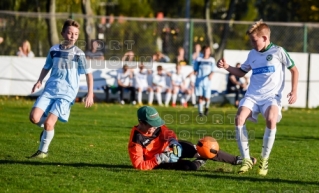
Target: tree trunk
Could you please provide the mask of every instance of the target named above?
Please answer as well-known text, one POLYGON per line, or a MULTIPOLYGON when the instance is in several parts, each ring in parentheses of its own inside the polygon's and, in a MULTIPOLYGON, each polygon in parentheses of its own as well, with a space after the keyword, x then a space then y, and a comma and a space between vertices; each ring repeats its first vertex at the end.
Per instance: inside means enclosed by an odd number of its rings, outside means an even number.
POLYGON ((90 16, 93 16, 93 12, 91 7, 90 0, 82 0, 82 11, 86 16, 84 20, 84 29, 86 45, 86 50, 89 50, 91 47, 91 40, 95 39, 96 37, 96 29, 94 19, 90 16))
POLYGON ((209 45, 208 45, 211 49, 211 53, 214 54, 213 43, 214 45, 213 36, 213 32, 210 21, 210 10, 211 0, 205 0, 205 9, 204 13, 205 13, 204 17, 206 21, 206 32, 208 40, 209 41, 207 41, 209 45))
POLYGON ((215 59, 217 60, 221 58, 223 54, 223 50, 224 50, 226 46, 227 40, 229 33, 230 25, 230 21, 235 10, 236 3, 235 1, 237 0, 231 0, 229 6, 227 13, 227 15, 225 19, 228 22, 224 24, 223 31, 220 44, 218 49, 215 54, 215 59))
POLYGON ((51 15, 50 18, 46 19, 46 21, 48 28, 48 37, 50 46, 52 46, 59 43, 59 38, 57 28, 55 15, 56 11, 56 0, 49 0, 51 1, 47 1, 47 12, 51 15))

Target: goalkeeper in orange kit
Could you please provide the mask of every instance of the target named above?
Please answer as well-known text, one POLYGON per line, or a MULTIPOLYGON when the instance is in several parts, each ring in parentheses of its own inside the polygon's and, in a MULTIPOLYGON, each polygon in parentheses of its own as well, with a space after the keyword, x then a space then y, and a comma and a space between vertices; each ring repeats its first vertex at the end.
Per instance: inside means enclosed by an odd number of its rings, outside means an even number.
MULTIPOLYGON (((155 108, 148 106, 144 106, 138 109, 137 114, 139 124, 133 127, 131 131, 128 147, 129 155, 134 168, 142 170, 151 170, 157 168, 165 169, 188 170, 197 170, 208 160, 201 158, 197 152, 195 145, 190 142, 186 141, 177 140, 176 133, 165 126, 165 122, 161 118, 155 108), (184 159, 182 158, 194 158, 193 161, 184 159)), ((235 156, 227 153, 220 150, 215 157, 210 160, 223 162, 235 165, 240 165, 243 159, 239 156, 235 156)), ((252 158, 252 162, 256 163, 256 159, 252 158)))

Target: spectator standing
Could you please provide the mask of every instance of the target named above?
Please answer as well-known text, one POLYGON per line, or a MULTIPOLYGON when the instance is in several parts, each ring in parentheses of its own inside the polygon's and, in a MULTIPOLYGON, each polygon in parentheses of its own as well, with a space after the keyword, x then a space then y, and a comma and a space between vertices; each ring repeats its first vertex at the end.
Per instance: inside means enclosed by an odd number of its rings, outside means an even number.
POLYGON ((19 51, 17 52, 17 56, 22 57, 26 57, 33 58, 34 56, 34 54, 31 49, 31 45, 29 41, 27 40, 25 40, 21 43, 23 44, 19 47, 19 51))
POLYGON ((88 60, 104 60, 104 54, 101 50, 103 45, 100 44, 98 40, 93 40, 91 44, 91 50, 90 50, 85 53, 87 61, 88 60))

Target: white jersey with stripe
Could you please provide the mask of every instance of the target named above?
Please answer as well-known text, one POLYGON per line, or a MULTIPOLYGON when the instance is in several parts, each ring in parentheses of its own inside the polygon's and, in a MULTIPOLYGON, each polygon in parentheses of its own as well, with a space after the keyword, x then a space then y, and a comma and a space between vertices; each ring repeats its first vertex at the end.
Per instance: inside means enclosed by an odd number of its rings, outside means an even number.
POLYGON ((241 65, 241 71, 248 72, 252 69, 252 74, 250 78, 250 84, 244 97, 248 97, 257 103, 261 103, 265 102, 268 98, 277 98, 280 100, 282 96, 282 92, 284 88, 285 76, 285 68, 289 69, 293 67, 294 63, 287 52, 281 47, 271 43, 264 52, 259 52, 254 49, 249 52, 247 60, 241 65))

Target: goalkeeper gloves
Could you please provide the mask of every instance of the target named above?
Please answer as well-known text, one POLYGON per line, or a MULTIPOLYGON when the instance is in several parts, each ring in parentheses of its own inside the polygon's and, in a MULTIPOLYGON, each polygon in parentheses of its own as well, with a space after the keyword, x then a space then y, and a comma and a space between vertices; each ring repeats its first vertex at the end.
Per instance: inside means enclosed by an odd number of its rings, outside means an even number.
POLYGON ((180 157, 181 157, 182 153, 182 147, 180 143, 174 138, 173 138, 169 140, 169 149, 170 147, 172 152, 175 156, 180 157))
POLYGON ((178 161, 179 157, 178 157, 172 153, 168 152, 162 152, 164 153, 157 154, 155 155, 157 163, 159 164, 164 163, 176 163, 178 161))

